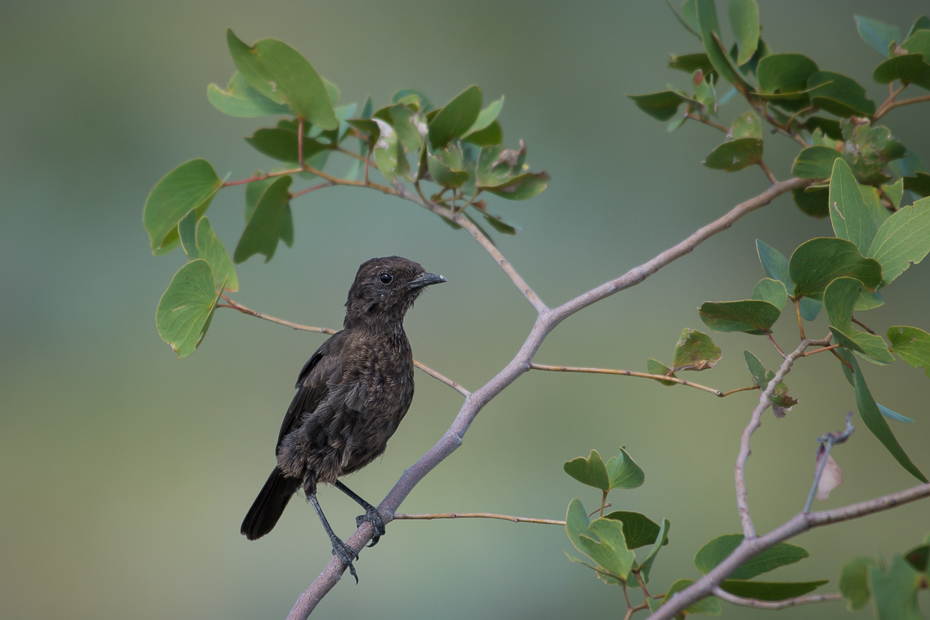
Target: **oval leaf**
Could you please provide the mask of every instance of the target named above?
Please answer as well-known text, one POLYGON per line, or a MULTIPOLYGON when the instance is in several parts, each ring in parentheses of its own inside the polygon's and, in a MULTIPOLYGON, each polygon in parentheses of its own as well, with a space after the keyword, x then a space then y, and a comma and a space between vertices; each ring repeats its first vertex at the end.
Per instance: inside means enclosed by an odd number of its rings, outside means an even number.
POLYGON ((828 583, 827 580, 808 582, 785 583, 771 582, 762 582, 726 579, 719 585, 723 590, 737 596, 766 601, 778 601, 805 595, 828 583))
POLYGON ((725 142, 718 146, 708 155, 703 164, 709 168, 724 170, 729 172, 742 170, 761 161, 763 154, 763 140, 758 138, 743 138, 725 142))
POLYGON ((621 447, 619 455, 611 458, 606 465, 606 469, 609 481, 609 488, 633 489, 642 485, 645 477, 643 470, 636 464, 623 447, 621 447))
POLYGON ((834 161, 842 156, 836 149, 825 146, 813 146, 804 149, 799 153, 794 162, 792 169, 792 174, 798 177, 808 179, 814 179, 829 178, 832 173, 834 161))
POLYGON ((213 231, 208 218, 204 217, 200 221, 197 227, 196 237, 197 257, 204 260, 210 265, 214 278, 214 285, 217 290, 224 289, 231 292, 238 291, 238 281, 233 262, 222 243, 213 231))
POLYGON ((143 222, 148 233, 153 251, 166 247, 165 241, 169 233, 175 232, 179 221, 192 210, 197 209, 197 220, 203 215, 216 193, 223 184, 210 163, 203 159, 194 159, 178 166, 159 181, 149 194, 144 207, 143 222))
POLYGON ((706 302, 699 308, 700 318, 711 329, 721 332, 744 332, 752 334, 763 334, 770 331, 772 326, 780 315, 781 309, 767 301, 753 300, 718 302, 706 302))
POLYGON ((222 113, 239 118, 249 118, 273 115, 290 115, 290 110, 286 105, 272 101, 250 86, 240 73, 236 72, 231 78, 225 91, 221 89, 215 84, 209 84, 207 91, 208 99, 213 106, 222 113))
POLYGON ((930 199, 922 199, 897 211, 886 220, 877 231, 866 255, 876 260, 881 264, 883 279, 883 286, 893 281, 911 265, 921 262, 930 252, 930 199))
MULTIPOLYGON (((786 543, 779 543, 749 560, 730 575, 730 579, 741 580, 747 580, 780 567, 792 564, 810 556, 804 548, 786 543)), ((694 561, 696 568, 705 575, 733 553, 743 539, 743 534, 732 534, 718 537, 708 542, 697 553, 694 561)))
POLYGON ((874 289, 881 284, 882 272, 880 264, 875 260, 863 257, 854 244, 843 239, 833 238, 816 238, 806 242, 797 248, 790 258, 789 265, 790 277, 795 284, 794 297, 810 297, 821 301, 828 284, 838 277, 851 277, 860 281, 869 289, 874 289))
POLYGON ((184 265, 175 275, 159 302, 156 314, 156 324, 160 337, 182 358, 192 354, 199 345, 207 331, 220 295, 214 288, 214 278, 209 265, 206 261, 197 259, 184 265))
POLYGON ((267 263, 273 256, 280 238, 290 245, 293 241, 293 222, 289 204, 289 189, 293 178, 289 176, 283 176, 274 180, 261 195, 234 252, 234 263, 242 263, 254 254, 264 254, 267 263))
POLYGON ((862 556, 852 559, 844 565, 840 573, 839 582, 839 591, 847 601, 847 606, 850 612, 864 608, 868 603, 870 596, 868 572, 871 567, 878 567, 878 563, 874 559, 862 556))
POLYGON ((679 340, 676 345, 674 356, 674 371, 691 370, 698 371, 713 368, 722 357, 722 353, 709 336, 697 330, 685 328, 682 332, 679 340))
POLYGON ((610 484, 607 470, 604 463, 599 454, 596 450, 592 450, 588 458, 578 457, 570 461, 564 463, 563 468, 566 473, 580 482, 587 485, 606 491, 610 490, 610 484))
POLYGON ((888 329, 887 335, 891 345, 890 350, 911 366, 915 368, 921 367, 925 369, 927 376, 930 377, 930 333, 914 327, 902 326, 893 326, 888 329))
POLYGON ((444 106, 429 124, 429 134, 430 146, 434 149, 444 148, 451 140, 463 136, 475 124, 481 111, 482 95, 480 88, 476 86, 470 86, 444 106))

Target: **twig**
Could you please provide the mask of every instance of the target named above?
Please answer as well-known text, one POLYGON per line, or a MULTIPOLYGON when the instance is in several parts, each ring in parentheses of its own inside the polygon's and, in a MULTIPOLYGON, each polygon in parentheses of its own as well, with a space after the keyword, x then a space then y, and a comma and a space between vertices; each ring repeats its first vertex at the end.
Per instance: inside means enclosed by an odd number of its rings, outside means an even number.
POLYGON ((919 485, 903 491, 834 510, 810 513, 799 513, 781 526, 761 537, 743 540, 733 553, 695 583, 675 595, 650 617, 649 620, 670 620, 679 612, 695 602, 711 594, 716 594, 715 590, 723 580, 743 564, 763 551, 777 544, 814 528, 862 517, 893 508, 930 496, 930 483, 919 485))
POLYGON ((786 356, 786 355, 783 350, 782 350, 774 339, 771 333, 772 332, 766 332, 766 334, 768 338, 782 357, 783 358, 787 357, 786 356))
POLYGON ((283 176, 291 174, 297 174, 303 170, 300 168, 286 170, 261 174, 245 179, 233 181, 228 181, 223 183, 222 187, 228 187, 260 181, 275 177, 283 176))
POLYGON ((329 181, 322 183, 291 194, 290 193, 290 198, 293 199, 316 190, 328 187, 332 187, 334 184, 329 181))
POLYGON ((820 348, 810 351, 806 351, 801 357, 805 357, 824 352, 833 350, 843 345, 839 344, 834 344, 829 346, 820 348))
POLYGON ((900 87, 897 91, 893 91, 885 102, 882 103, 872 118, 872 124, 893 109, 899 107, 927 101, 930 101, 930 95, 921 96, 899 102, 895 101, 897 95, 901 93, 907 85, 905 84, 900 87))
MULTIPOLYGON (((222 297, 228 304, 217 304, 217 308, 230 308, 238 311, 244 314, 289 327, 296 330, 332 335, 338 332, 336 330, 325 328, 302 325, 267 315, 257 311, 248 308, 232 300, 224 294, 222 297)), ((454 389, 467 398, 472 393, 451 379, 415 360, 414 365, 419 369, 434 378, 454 389)))
MULTIPOLYGON (((523 344, 512 360, 494 377, 482 387, 467 397, 457 416, 443 437, 414 464, 406 470, 378 507, 383 519, 388 522, 403 501, 420 481, 459 447, 468 428, 485 405, 529 369, 530 362, 548 334, 563 320, 596 302, 640 283, 664 267, 690 252, 710 237, 730 227, 743 216, 768 204, 778 196, 811 184, 810 180, 795 178, 773 185, 759 195, 736 206, 723 216, 698 230, 681 242, 621 276, 584 293, 554 309, 541 311, 523 344)), ((341 577, 345 568, 340 560, 333 558, 323 571, 299 597, 288 617, 292 620, 304 620, 341 577)), ((366 520, 346 542, 354 549, 359 550, 372 538, 374 531, 366 520)), ((448 218, 448 210, 424 200, 421 205, 448 218)), ((402 187, 396 194, 402 198, 415 197, 402 187)))
POLYGON ((707 125, 715 128, 725 133, 729 131, 726 127, 708 119, 706 119, 699 115, 695 115, 689 112, 685 114, 686 117, 697 121, 707 125))
POLYGON ((545 524, 565 526, 567 522, 558 520, 521 517, 491 513, 445 513, 423 514, 409 514, 395 513, 393 518, 396 520, 422 520, 476 518, 495 519, 511 521, 515 523, 528 523, 545 524))
POLYGON ((777 179, 774 175, 770 169, 761 158, 758 164, 765 174, 771 184, 777 183, 777 179))
POLYGON ((866 325, 857 319, 853 316, 851 320, 858 325, 864 329, 869 333, 875 336, 875 332, 870 328, 866 325))
POLYGON ((616 369, 556 366, 530 363, 530 368, 536 370, 581 373, 602 374, 626 376, 672 382, 711 393, 719 397, 723 397, 735 393, 748 390, 758 389, 758 386, 749 386, 727 391, 723 391, 670 376, 616 369))
POLYGON ((842 594, 836 593, 808 595, 778 601, 765 601, 757 599, 747 598, 734 595, 718 587, 713 589, 713 594, 723 600, 734 605, 760 609, 775 610, 779 610, 800 605, 843 600, 842 594))
POLYGON ((792 298, 796 311, 797 322, 798 322, 800 336, 801 340, 805 340, 806 337, 803 325, 802 318, 799 307, 799 298, 792 298))

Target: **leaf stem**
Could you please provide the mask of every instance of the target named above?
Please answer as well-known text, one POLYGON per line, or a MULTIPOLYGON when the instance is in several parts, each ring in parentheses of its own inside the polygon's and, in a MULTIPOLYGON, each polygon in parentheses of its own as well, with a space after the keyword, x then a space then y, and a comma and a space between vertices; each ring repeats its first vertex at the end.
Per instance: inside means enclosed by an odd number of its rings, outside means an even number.
POLYGON ((334 184, 328 181, 291 194, 290 195, 290 199, 293 199, 316 190, 328 187, 332 187, 334 184))
POLYGON ((766 334, 770 341, 782 357, 783 359, 786 355, 783 350, 782 350, 774 339, 771 333, 767 331, 766 334))
POLYGON ((770 169, 761 158, 758 164, 763 171, 770 182, 773 185, 777 183, 777 179, 774 175, 770 169))
POLYGON ((875 335, 875 331, 874 331, 866 325, 857 319, 853 316, 852 321, 864 329, 869 333, 873 335, 875 335))
POLYGON ((796 311, 796 315, 799 328, 800 336, 801 340, 806 340, 806 337, 804 329, 801 315, 799 307, 799 298, 792 298, 796 311))

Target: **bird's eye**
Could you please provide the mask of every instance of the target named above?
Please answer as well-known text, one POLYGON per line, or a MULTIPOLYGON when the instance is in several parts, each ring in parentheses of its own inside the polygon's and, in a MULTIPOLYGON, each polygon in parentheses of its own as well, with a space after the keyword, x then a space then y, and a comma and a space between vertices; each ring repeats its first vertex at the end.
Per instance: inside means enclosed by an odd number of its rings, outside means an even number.
POLYGON ((388 273, 385 272, 380 274, 379 278, 382 284, 390 284, 393 280, 394 279, 392 275, 388 273))

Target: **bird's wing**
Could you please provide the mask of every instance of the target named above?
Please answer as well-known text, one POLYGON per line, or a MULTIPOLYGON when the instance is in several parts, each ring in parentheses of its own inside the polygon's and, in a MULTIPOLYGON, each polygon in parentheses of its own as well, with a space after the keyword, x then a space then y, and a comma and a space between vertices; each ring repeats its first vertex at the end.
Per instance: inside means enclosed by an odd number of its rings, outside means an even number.
POLYGON ((304 412, 312 412, 326 396, 328 392, 328 383, 342 374, 342 359, 340 354, 341 350, 343 332, 338 332, 323 344, 310 358, 301 370, 296 384, 297 392, 286 412, 279 434, 277 445, 278 449, 284 438, 301 424, 304 412))

